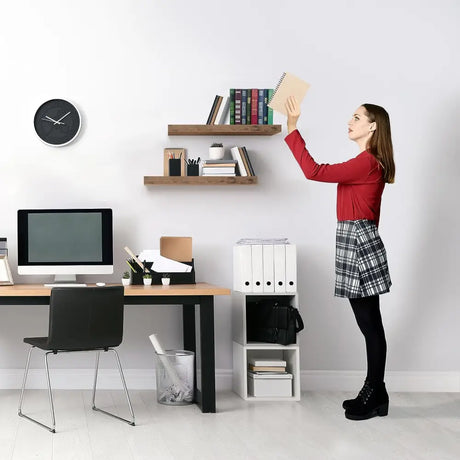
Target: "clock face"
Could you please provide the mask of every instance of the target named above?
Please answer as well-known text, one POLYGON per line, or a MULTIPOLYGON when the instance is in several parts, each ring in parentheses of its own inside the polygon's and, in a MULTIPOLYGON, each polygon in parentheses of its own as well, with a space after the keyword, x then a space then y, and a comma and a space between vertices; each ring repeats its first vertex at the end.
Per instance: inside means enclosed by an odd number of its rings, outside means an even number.
POLYGON ((76 138, 80 130, 81 124, 81 120, 80 115, 76 107, 68 101, 61 99, 52 99, 42 104, 38 109, 34 118, 34 127, 37 134, 44 143, 53 146, 63 146, 68 144, 76 138))

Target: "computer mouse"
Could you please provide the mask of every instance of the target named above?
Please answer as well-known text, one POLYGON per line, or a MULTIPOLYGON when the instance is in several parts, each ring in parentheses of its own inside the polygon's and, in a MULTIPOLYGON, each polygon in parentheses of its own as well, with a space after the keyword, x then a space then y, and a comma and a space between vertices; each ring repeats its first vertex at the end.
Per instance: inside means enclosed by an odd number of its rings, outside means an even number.
POLYGON ((102 282, 97 282, 96 285, 101 287, 106 285, 106 283, 102 282))

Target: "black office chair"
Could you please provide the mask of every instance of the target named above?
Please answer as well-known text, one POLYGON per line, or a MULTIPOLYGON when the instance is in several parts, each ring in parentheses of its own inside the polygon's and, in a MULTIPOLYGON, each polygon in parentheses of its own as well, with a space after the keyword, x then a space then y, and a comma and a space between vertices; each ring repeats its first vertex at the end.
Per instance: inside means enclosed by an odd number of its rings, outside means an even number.
POLYGON ((49 318, 49 330, 48 337, 32 337, 24 338, 24 342, 31 345, 28 355, 25 370, 18 411, 18 415, 32 421, 54 433, 55 433, 55 418, 48 363, 48 355, 63 352, 97 351, 92 399, 92 409, 109 415, 134 426, 135 422, 134 415, 118 354, 114 348, 121 344, 123 331, 124 293, 123 286, 111 286, 109 287, 61 287, 53 288, 51 292, 49 318), (95 402, 96 390, 99 362, 100 351, 109 351, 114 352, 132 419, 128 420, 96 407, 95 402), (44 358, 51 412, 52 426, 48 426, 22 413, 22 408, 31 354, 34 347, 45 351, 44 358))

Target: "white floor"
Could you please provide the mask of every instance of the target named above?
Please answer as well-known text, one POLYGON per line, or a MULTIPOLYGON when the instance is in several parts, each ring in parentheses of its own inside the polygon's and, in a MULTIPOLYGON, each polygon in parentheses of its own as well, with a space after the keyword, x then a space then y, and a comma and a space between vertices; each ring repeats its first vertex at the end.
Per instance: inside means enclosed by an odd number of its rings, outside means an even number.
MULTIPOLYGON (((460 393, 390 393, 390 414, 386 417, 357 422, 345 420, 341 406, 342 400, 355 395, 343 392, 304 392, 300 402, 247 402, 230 392, 217 393, 217 414, 202 414, 196 406, 171 407, 157 404, 155 391, 130 391, 137 425, 133 427, 91 410, 91 391, 69 390, 55 390, 57 433, 53 434, 34 424, 17 416, 18 390, 1 390, 0 395, 0 460, 26 460, 30 459, 67 460, 194 459, 198 460, 237 459, 284 459, 289 460, 364 459, 421 459, 460 459, 460 393)), ((43 390, 30 390, 26 396, 23 411, 49 422, 47 393, 43 390)), ((100 391, 97 405, 108 410, 114 409, 122 416, 128 416, 128 411, 121 391, 100 391)))

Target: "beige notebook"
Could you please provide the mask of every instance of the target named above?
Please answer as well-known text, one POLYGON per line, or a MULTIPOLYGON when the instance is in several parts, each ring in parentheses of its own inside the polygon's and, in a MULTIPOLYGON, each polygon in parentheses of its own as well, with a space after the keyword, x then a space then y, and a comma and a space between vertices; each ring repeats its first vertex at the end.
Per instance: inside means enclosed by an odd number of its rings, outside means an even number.
POLYGON ((272 97, 268 103, 268 106, 274 110, 287 116, 287 112, 285 106, 288 96, 294 96, 300 105, 306 93, 310 86, 311 85, 292 74, 284 72, 278 84, 273 93, 272 97))

